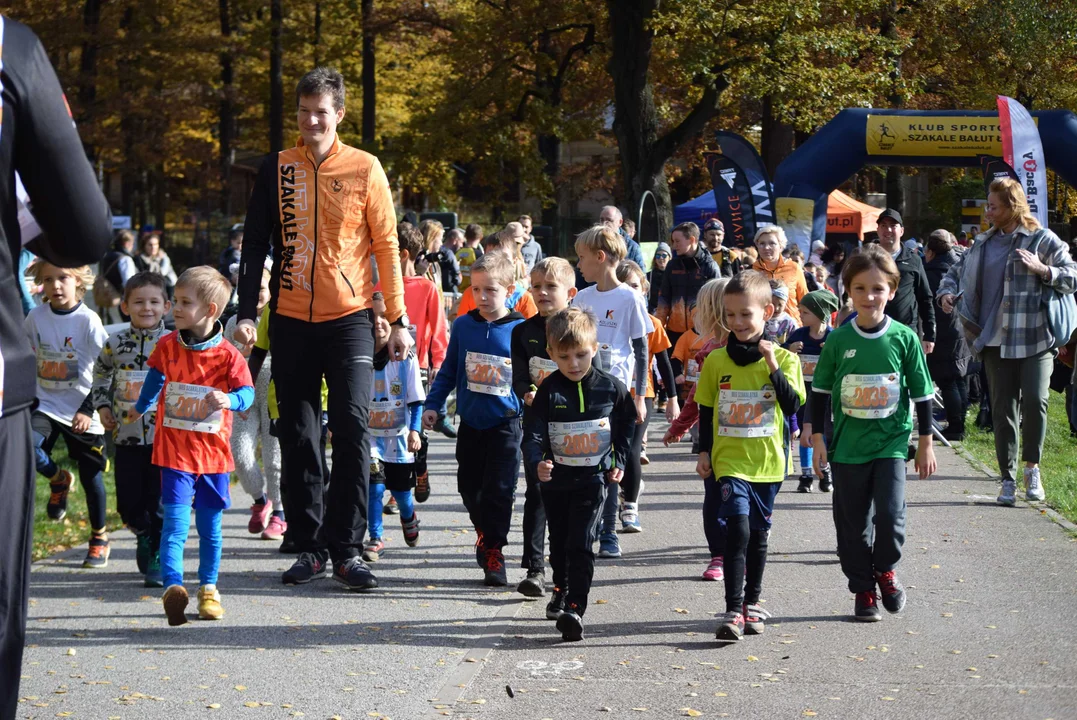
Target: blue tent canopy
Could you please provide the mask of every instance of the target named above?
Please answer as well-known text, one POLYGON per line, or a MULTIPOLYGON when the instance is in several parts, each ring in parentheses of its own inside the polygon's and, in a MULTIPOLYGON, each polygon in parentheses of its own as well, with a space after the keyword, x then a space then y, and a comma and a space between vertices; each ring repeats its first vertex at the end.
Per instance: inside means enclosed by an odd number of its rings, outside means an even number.
POLYGON ((684 222, 693 222, 700 226, 712 216, 716 216, 718 212, 713 190, 682 204, 674 207, 674 225, 684 222))

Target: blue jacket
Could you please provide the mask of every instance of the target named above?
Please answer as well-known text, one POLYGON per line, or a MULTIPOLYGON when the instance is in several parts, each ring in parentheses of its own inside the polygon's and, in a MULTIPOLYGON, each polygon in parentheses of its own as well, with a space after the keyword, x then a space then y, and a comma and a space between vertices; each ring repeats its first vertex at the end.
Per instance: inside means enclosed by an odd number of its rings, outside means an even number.
POLYGON ((425 402, 425 409, 445 414, 448 394, 455 387, 457 395, 457 411, 464 423, 478 430, 489 429, 520 415, 522 403, 512 389, 511 340, 512 329, 525 319, 518 312, 510 312, 500 320, 492 322, 486 321, 476 309, 454 321, 445 359, 425 402), (497 360, 481 356, 496 356, 497 360))

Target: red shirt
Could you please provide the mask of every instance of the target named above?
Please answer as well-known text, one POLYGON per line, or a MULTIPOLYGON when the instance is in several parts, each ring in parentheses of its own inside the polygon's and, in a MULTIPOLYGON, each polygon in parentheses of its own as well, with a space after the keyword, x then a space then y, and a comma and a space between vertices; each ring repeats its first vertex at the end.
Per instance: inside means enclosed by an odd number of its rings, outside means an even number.
POLYGON ((234 465, 230 444, 232 424, 232 410, 221 409, 219 429, 215 432, 204 432, 167 425, 178 420, 193 423, 212 419, 206 409, 193 394, 180 392, 180 387, 169 393, 169 385, 182 384, 205 387, 228 393, 253 384, 246 361, 231 343, 222 339, 217 345, 201 350, 192 350, 181 341, 178 332, 172 332, 159 341, 148 362, 149 367, 165 375, 165 384, 159 396, 152 460, 157 466, 199 474, 224 473, 233 471, 234 465))
MULTIPOLYGON (((436 369, 440 368, 444 361, 448 344, 448 324, 437 288, 429 279, 419 276, 405 276, 403 280, 405 308, 411 324, 409 328, 416 345, 416 353, 420 368, 426 369, 431 366, 436 369)), ((375 287, 375 291, 381 291, 381 283, 375 287)))

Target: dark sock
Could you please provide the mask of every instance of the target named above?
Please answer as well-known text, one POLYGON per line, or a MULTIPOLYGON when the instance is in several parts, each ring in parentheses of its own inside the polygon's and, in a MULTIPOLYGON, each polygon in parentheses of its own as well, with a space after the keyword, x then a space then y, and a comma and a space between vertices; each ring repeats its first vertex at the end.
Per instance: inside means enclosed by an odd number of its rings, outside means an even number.
POLYGON ((282 510, 276 510, 272 512, 272 517, 275 517, 283 521, 285 516, 284 515, 284 511, 282 510))
POLYGON ((264 493, 261 497, 256 500, 254 504, 257 505, 265 505, 267 501, 267 497, 264 493))

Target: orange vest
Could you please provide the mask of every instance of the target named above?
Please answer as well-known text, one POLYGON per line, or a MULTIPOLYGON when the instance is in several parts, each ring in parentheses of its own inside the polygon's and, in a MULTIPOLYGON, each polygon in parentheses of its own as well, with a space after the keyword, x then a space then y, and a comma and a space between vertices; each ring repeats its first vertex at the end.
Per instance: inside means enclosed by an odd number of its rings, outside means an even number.
POLYGON ((373 248, 384 293, 387 320, 394 321, 404 312, 402 275, 400 271, 395 211, 388 180, 376 156, 341 143, 337 137, 329 154, 318 167, 301 138, 296 147, 279 153, 277 171, 279 208, 283 245, 275 310, 282 315, 315 323, 333 320, 372 306, 373 281, 370 257, 373 248))

